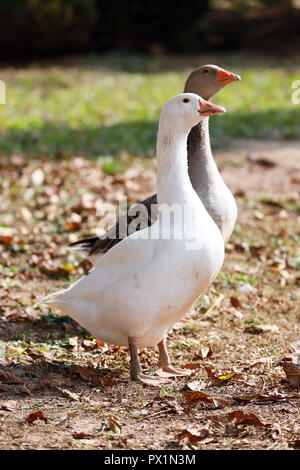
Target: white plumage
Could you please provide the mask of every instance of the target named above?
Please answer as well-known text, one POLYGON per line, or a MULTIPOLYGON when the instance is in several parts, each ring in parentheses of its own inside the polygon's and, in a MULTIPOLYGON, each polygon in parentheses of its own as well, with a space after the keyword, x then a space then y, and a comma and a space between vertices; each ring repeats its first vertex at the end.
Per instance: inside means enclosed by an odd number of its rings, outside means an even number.
MULTIPOLYGON (((184 93, 173 98, 164 105, 161 115, 158 133, 157 148, 157 189, 159 208, 159 218, 151 227, 137 232, 123 240, 101 257, 89 274, 81 278, 65 290, 40 302, 49 305, 69 315, 99 339, 112 344, 134 346, 142 348, 160 343, 174 323, 184 316, 193 303, 215 278, 222 266, 224 254, 224 242, 218 227, 209 215, 193 188, 188 175, 187 164, 187 137, 190 129, 202 119, 202 115, 225 112, 224 108, 209 104, 193 93, 184 93), (183 210, 182 220, 170 220, 166 215, 167 209, 172 205, 183 210)), ((139 378, 135 366, 132 366, 132 378, 139 378)))

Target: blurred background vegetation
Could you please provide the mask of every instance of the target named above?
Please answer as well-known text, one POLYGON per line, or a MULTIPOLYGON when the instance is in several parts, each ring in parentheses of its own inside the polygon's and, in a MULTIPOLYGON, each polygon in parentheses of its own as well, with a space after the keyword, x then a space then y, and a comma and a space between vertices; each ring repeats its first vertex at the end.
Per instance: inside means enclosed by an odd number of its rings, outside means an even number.
POLYGON ((0 0, 0 33, 1 55, 47 54, 71 52, 93 52, 116 48, 129 48, 144 52, 180 51, 195 52, 210 50, 238 49, 245 48, 264 50, 278 48, 283 51, 298 48, 300 36, 300 9, 299 0, 187 0, 183 2, 178 0, 146 0, 142 2, 138 0, 84 0, 0 0))
POLYGON ((300 0, 190 0, 180 1, 154 0, 150 2, 111 0, 46 0, 0 0, 0 42, 1 46, 0 77, 7 84, 7 105, 0 105, 0 150, 3 154, 22 153, 30 158, 39 155, 58 156, 76 154, 100 160, 108 171, 114 171, 116 158, 126 154, 154 156, 157 124, 162 104, 173 95, 182 92, 185 79, 192 69, 206 63, 214 63, 242 75, 242 81, 226 87, 213 101, 227 106, 228 114, 214 118, 211 133, 213 145, 222 147, 230 145, 232 139, 237 137, 277 139, 282 138, 300 138, 300 109, 291 102, 291 83, 299 78, 300 12, 300 0))

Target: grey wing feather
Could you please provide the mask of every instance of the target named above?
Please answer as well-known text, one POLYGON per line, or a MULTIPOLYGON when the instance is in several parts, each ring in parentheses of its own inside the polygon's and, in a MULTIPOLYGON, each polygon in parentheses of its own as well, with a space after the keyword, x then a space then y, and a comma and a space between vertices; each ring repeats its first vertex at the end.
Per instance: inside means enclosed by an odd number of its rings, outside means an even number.
POLYGON ((69 245, 86 252, 90 255, 94 255, 103 254, 122 240, 122 239, 135 232, 151 226, 156 221, 158 216, 157 195, 154 194, 141 202, 130 207, 125 215, 120 217, 117 224, 100 237, 95 237, 82 239, 69 245))

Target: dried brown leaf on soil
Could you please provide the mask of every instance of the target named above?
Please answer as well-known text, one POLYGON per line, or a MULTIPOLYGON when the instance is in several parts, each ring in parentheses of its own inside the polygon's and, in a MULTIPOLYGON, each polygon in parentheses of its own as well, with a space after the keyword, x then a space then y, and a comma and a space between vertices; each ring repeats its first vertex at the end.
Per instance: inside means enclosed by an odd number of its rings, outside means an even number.
POLYGON ((55 385, 55 390, 56 390, 63 396, 72 400, 73 401, 80 401, 80 396, 75 393, 70 391, 67 389, 56 386, 55 385))
POLYGON ((300 364, 296 364, 292 362, 283 362, 283 368, 286 375, 286 377, 288 381, 293 387, 300 388, 300 364))
POLYGON ((189 363, 183 364, 181 366, 182 369, 188 369, 192 371, 196 370, 202 367, 203 366, 199 363, 193 362, 189 363))
POLYGON ((228 382, 229 381, 238 374, 238 372, 234 372, 218 376, 217 376, 213 373, 212 368, 207 366, 206 368, 205 366, 205 370, 210 378, 212 379, 214 383, 219 384, 223 384, 228 382))
MULTIPOLYGON (((164 400, 163 404, 162 405, 162 409, 159 411, 150 415, 145 416, 143 419, 148 419, 162 415, 164 415, 170 413, 175 413, 181 415, 188 412, 188 409, 181 406, 176 399, 170 399, 168 400, 164 400)), ((148 407, 153 405, 153 401, 152 403, 147 404, 148 407)), ((145 405, 144 410, 146 407, 145 405)))
POLYGON ((227 421, 236 423, 236 425, 242 424, 249 425, 265 427, 271 427, 272 425, 268 423, 264 423, 258 416, 253 413, 248 413, 243 411, 237 410, 236 411, 226 414, 226 417, 227 421))
POLYGON ((217 397, 213 397, 203 392, 199 391, 183 391, 182 394, 188 403, 203 402, 211 404, 213 404, 215 408, 224 408, 228 403, 228 401, 217 397))
POLYGON ((290 179, 290 183, 299 185, 300 183, 300 177, 295 176, 291 178, 290 179))
POLYGON ((33 391, 24 383, 22 386, 23 392, 28 395, 31 396, 33 396, 34 392, 35 391, 33 391))
POLYGON ((295 448, 296 449, 300 449, 300 439, 296 439, 296 440, 289 441, 289 445, 295 448))
POLYGON ((117 378, 112 375, 104 378, 100 381, 100 385, 105 388, 105 387, 109 387, 114 386, 117 382, 117 378))
POLYGON ((79 367, 75 369, 74 368, 74 372, 80 374, 80 377, 96 386, 106 387, 110 387, 114 385, 118 382, 115 376, 111 375, 107 376, 103 378, 100 375, 96 370, 90 368, 84 367, 79 367))
POLYGON ((245 333, 254 334, 252 335, 257 335, 263 333, 263 329, 260 327, 253 325, 249 325, 251 326, 247 326, 244 330, 245 333))
POLYGON ((41 382, 35 387, 34 392, 43 390, 44 389, 49 387, 50 388, 56 389, 57 387, 62 385, 67 386, 71 386, 72 384, 72 379, 69 377, 59 377, 61 378, 56 378, 46 379, 41 382))
POLYGON ((197 351, 194 355, 193 359, 200 359, 204 360, 204 359, 212 357, 213 353, 213 351, 210 345, 208 346, 204 346, 197 351))
POLYGON ((183 429, 177 437, 179 441, 180 441, 184 439, 188 439, 189 441, 190 442, 195 443, 201 441, 206 438, 209 434, 209 429, 207 428, 196 429, 192 428, 185 428, 187 429, 183 429))
POLYGON ((271 401, 288 400, 292 400, 296 399, 296 400, 300 399, 300 394, 282 395, 284 394, 271 394, 269 395, 261 395, 258 397, 259 401, 271 401))
POLYGON ((95 385, 101 385, 101 378, 97 372, 93 369, 85 367, 76 367, 78 368, 74 369, 74 372, 79 374, 83 379, 95 385))
POLYGON ((41 349, 35 349, 31 347, 28 347, 25 351, 32 359, 37 360, 44 360, 45 362, 49 362, 51 363, 56 361, 56 360, 53 355, 49 352, 41 349))
POLYGON ((233 396, 234 400, 239 401, 252 401, 260 397, 263 391, 264 391, 265 383, 263 378, 262 377, 260 378, 261 382, 260 387, 258 391, 254 394, 253 395, 241 396, 233 396))
POLYGON ((265 365, 269 367, 269 369, 272 365, 273 361, 271 357, 267 357, 265 358, 261 358, 257 360, 248 366, 246 367, 251 368, 252 368, 259 365, 265 365))
POLYGON ((200 391, 206 387, 207 385, 207 383, 203 381, 195 380, 197 381, 192 381, 187 383, 186 386, 189 390, 194 391, 200 391))
POLYGON ((237 309, 242 308, 241 302, 239 300, 236 296, 231 296, 230 299, 231 305, 235 308, 237 309))
POLYGON ((177 414, 181 415, 184 413, 184 409, 183 408, 180 404, 177 399, 169 399, 164 401, 164 408, 165 408, 172 412, 176 412, 177 414))
POLYGON ((254 164, 261 166, 265 168, 272 168, 276 167, 277 164, 273 161, 263 156, 255 157, 252 155, 248 155, 247 158, 248 161, 254 164))
POLYGON ((39 268, 41 272, 51 277, 62 276, 66 276, 68 275, 68 271, 64 269, 64 268, 60 266, 56 266, 51 262, 42 262, 41 264, 40 262, 39 268))
POLYGON ((13 409, 8 407, 7 405, 3 404, 2 404, 0 408, 0 410, 9 412, 13 412, 14 411, 13 409))
POLYGON ((70 337, 68 340, 68 344, 75 350, 73 351, 77 351, 78 349, 78 336, 73 336, 75 337, 70 337))
POLYGON ((72 435, 73 438, 78 440, 83 439, 90 439, 96 437, 96 435, 86 433, 82 432, 74 432, 72 435))
POLYGON ((83 344, 84 349, 87 350, 93 350, 97 348, 98 346, 95 339, 91 340, 84 339, 82 344, 83 344))
POLYGON ((68 230, 72 231, 76 231, 80 230, 81 226, 81 224, 77 222, 74 222, 70 221, 66 223, 66 228, 67 226, 68 230))
POLYGON ((290 350, 297 355, 299 355, 300 357, 300 340, 295 340, 297 341, 293 341, 290 345, 290 350))
POLYGON ((47 418, 44 416, 42 411, 35 411, 37 412, 30 413, 26 419, 26 420, 28 424, 32 424, 34 422, 38 419, 45 421, 43 422, 48 422, 48 418, 47 418))
POLYGON ((22 384, 23 382, 23 380, 17 377, 11 372, 6 370, 0 369, 0 382, 7 384, 22 384))
POLYGON ((118 420, 115 416, 111 415, 109 417, 109 426, 110 430, 114 433, 119 434, 121 433, 121 425, 118 421, 118 420))

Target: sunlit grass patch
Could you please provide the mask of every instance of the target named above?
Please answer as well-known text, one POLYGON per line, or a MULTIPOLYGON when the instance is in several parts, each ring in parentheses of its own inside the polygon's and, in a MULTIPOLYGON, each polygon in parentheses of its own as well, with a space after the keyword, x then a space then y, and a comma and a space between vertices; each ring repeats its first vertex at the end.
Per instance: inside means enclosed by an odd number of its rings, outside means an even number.
MULTIPOLYGON (((185 68, 183 57, 181 67, 163 68, 165 58, 157 62, 152 58, 127 55, 108 55, 96 57, 89 57, 78 66, 62 65, 43 67, 36 66, 15 70, 10 68, 0 70, 0 77, 7 83, 7 104, 0 107, 1 150, 7 154, 19 152, 32 156, 41 154, 50 156, 66 151, 94 158, 120 155, 125 152, 141 156, 155 156, 155 142, 159 115, 163 103, 175 94, 182 92, 184 83, 191 68, 191 59, 185 68)), ((221 56, 213 60, 241 75, 243 80, 227 87, 213 100, 227 108, 227 115, 211 118, 211 134, 213 144, 217 146, 229 145, 231 138, 242 137, 267 138, 300 138, 300 110, 291 102, 292 82, 299 77, 299 70, 269 61, 264 64, 239 56, 221 56)), ((201 65, 201 59, 194 59, 195 66, 201 65)))

